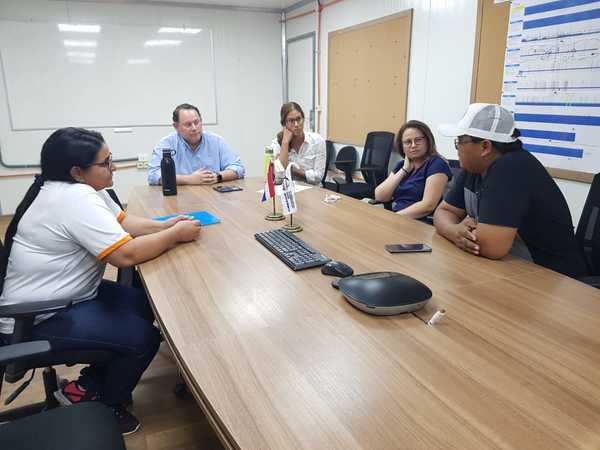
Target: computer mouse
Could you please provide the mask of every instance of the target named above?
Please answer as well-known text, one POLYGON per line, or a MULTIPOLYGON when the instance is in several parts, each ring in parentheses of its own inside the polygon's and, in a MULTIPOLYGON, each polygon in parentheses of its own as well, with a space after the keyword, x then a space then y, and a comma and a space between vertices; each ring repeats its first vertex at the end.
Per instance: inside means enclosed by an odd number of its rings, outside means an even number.
POLYGON ((339 277, 344 278, 353 275, 353 269, 345 263, 338 261, 331 261, 322 266, 321 270, 322 274, 326 275, 339 277))

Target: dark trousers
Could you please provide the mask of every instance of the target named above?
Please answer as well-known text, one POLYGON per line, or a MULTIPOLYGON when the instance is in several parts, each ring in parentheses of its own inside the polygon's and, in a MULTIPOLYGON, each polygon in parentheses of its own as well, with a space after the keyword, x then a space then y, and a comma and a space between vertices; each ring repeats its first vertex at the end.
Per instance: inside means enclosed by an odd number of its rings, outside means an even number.
POLYGON ((81 371, 79 382, 86 390, 100 394, 102 401, 109 405, 123 404, 131 400, 132 393, 141 376, 152 360, 158 350, 160 342, 160 333, 153 324, 154 317, 144 291, 105 280, 103 280, 94 299, 79 303, 57 314, 33 327, 32 339, 48 340, 54 350, 85 349, 99 349, 111 351, 115 356, 106 364, 87 367, 81 371))

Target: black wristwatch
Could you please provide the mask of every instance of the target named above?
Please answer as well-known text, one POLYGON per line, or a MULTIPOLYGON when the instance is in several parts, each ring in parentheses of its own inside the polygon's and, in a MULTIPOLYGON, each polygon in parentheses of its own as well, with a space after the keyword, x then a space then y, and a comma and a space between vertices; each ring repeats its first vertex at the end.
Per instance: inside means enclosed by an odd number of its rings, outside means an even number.
POLYGON ((223 181, 223 177, 221 173, 217 173, 217 183, 221 183, 223 181))

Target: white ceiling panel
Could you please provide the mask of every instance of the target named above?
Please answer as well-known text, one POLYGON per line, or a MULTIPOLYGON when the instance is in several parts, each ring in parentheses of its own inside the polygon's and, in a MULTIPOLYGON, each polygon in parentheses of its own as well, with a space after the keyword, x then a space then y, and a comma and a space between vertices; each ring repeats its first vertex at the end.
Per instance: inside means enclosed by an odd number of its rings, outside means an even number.
POLYGON ((78 0, 85 2, 106 3, 125 3, 148 4, 167 4, 171 3, 180 5, 185 4, 200 6, 235 7, 255 8, 264 9, 283 9, 295 4, 298 3, 298 0, 78 0))

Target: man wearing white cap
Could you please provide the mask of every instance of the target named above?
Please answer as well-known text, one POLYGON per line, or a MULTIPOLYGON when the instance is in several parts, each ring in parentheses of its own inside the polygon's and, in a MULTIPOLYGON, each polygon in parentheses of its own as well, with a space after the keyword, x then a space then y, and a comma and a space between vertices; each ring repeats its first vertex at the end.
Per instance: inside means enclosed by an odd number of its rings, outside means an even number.
POLYGON ((488 104, 471 104, 458 124, 440 126, 441 133, 447 136, 456 137, 455 142, 462 170, 456 178, 453 186, 435 212, 434 221, 437 232, 451 241, 466 252, 494 259, 502 258, 520 243, 524 244, 522 250, 528 251, 535 263, 573 277, 586 275, 587 271, 583 257, 574 235, 572 219, 565 199, 555 182, 537 159, 523 148, 511 112, 498 105, 488 104))

